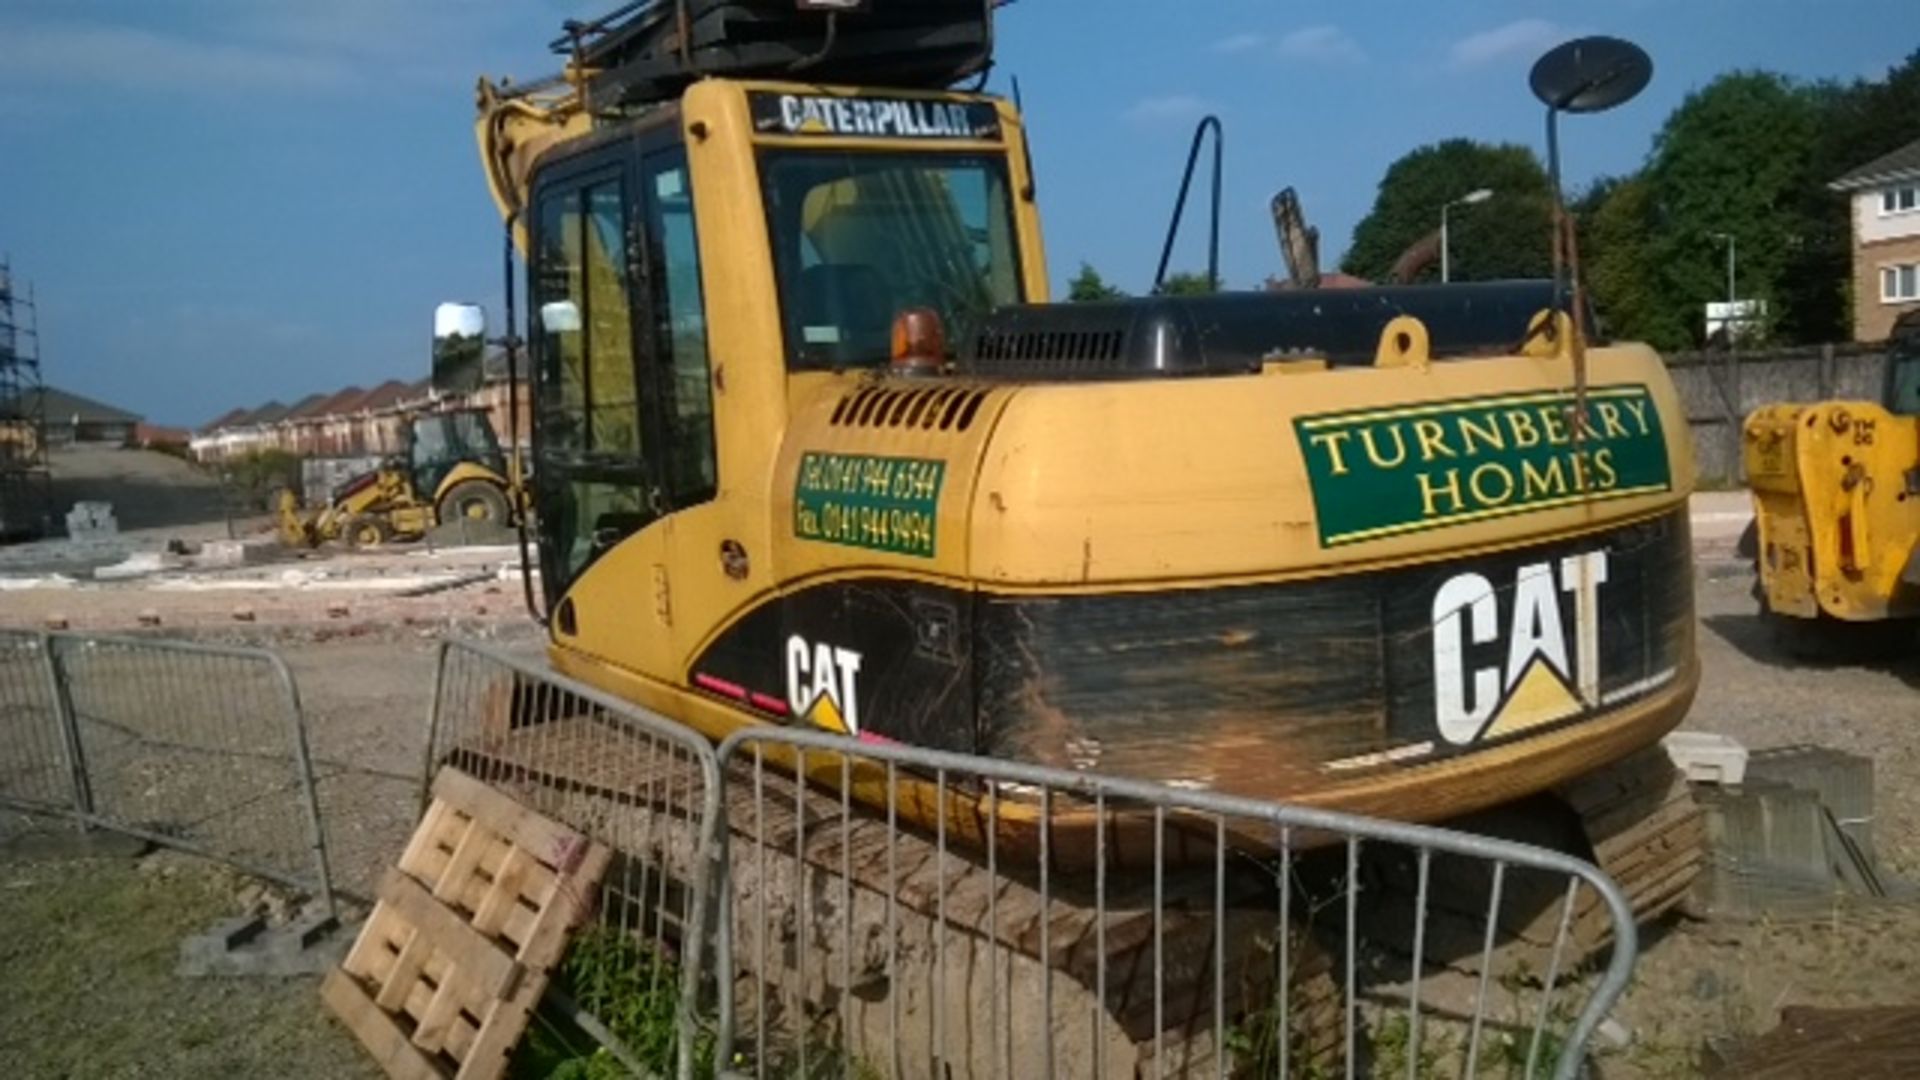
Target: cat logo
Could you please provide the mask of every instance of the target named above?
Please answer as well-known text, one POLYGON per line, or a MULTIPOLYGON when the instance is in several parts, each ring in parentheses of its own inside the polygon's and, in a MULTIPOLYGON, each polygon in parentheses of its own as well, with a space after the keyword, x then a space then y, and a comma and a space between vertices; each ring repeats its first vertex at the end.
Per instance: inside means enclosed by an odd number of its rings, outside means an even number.
POLYGON ((1450 744, 1464 746, 1568 719, 1601 704, 1599 635, 1601 587, 1607 582, 1608 562, 1606 552, 1589 552, 1520 567, 1509 598, 1498 594, 1492 581, 1478 573, 1456 574, 1438 589, 1431 604, 1436 718, 1439 735, 1450 744), (1572 618, 1571 656, 1565 616, 1570 606, 1572 618))
POLYGON ((799 635, 792 635, 786 643, 787 684, 788 701, 795 717, 839 734, 858 736, 860 732, 858 713, 858 675, 862 661, 861 653, 823 643, 810 644, 799 635))

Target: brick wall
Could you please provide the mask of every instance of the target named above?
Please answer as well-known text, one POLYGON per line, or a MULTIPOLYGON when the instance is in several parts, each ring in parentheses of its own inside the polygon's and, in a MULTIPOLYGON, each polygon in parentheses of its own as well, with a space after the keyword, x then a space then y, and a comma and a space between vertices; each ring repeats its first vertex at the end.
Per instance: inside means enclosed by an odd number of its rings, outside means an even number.
POLYGON ((1920 301, 1901 303, 1886 303, 1881 300, 1880 269, 1888 263, 1920 263, 1920 235, 1871 243, 1857 244, 1854 251, 1853 283, 1854 305, 1854 338, 1861 342, 1878 342, 1887 338, 1895 319, 1902 313, 1920 308, 1920 301))

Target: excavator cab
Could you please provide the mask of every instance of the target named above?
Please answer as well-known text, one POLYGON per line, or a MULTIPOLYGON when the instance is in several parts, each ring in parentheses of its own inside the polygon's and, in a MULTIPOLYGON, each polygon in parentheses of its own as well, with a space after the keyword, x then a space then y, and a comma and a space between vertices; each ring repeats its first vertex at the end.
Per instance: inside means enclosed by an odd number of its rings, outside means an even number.
MULTIPOLYGON (((544 584, 555 607, 585 570, 626 538, 661 518, 710 504, 733 467, 761 472, 778 446, 794 393, 819 378, 887 369, 894 358, 894 324, 907 311, 929 314, 947 343, 970 339, 995 308, 1044 297, 1044 263, 1013 115, 1001 102, 941 92, 865 91, 709 79, 647 109, 622 129, 557 145, 540 158, 527 186, 529 353, 539 474, 544 584)), ((763 512, 734 501, 715 514, 741 531, 764 531, 763 512)))

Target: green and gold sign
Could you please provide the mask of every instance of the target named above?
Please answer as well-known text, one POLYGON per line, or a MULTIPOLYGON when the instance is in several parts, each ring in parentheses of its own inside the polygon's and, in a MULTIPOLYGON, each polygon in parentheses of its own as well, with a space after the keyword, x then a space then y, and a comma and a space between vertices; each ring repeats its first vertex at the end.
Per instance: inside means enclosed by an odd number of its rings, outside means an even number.
POLYGON ((802 539, 928 558, 935 557, 937 506, 946 463, 937 460, 815 452, 803 452, 795 485, 794 531, 802 539))
POLYGON ((1576 441, 1574 396, 1571 390, 1496 396, 1301 417, 1294 421, 1313 492, 1322 546, 1333 546, 1569 504, 1671 490, 1671 476, 1660 415, 1644 384, 1592 387, 1587 394, 1583 431, 1576 441))

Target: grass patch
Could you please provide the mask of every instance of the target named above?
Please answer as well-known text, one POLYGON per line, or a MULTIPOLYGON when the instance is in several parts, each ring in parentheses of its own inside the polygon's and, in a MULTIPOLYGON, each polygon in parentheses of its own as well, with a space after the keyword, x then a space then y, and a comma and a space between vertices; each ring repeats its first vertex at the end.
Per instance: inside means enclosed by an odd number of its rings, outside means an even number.
POLYGON ((314 979, 185 979, 173 974, 180 941, 238 913, 235 896, 243 880, 219 866, 164 852, 136 862, 126 858, 30 858, 0 853, 0 969, 7 979, 0 991, 0 1077, 100 1079, 164 1076, 270 1076, 280 1080, 346 1080, 381 1076, 345 1031, 325 1018, 314 979))
MULTIPOLYGON (((681 994, 681 968, 629 933, 596 924, 576 932, 555 976, 555 985, 606 1026, 645 1069, 670 1075, 678 1059, 676 1016, 681 994)), ((511 1064, 510 1075, 517 1080, 614 1080, 630 1075, 621 1061, 577 1025, 544 1011, 537 1013, 511 1064)), ((713 1074, 713 1041, 703 1034, 695 1049, 696 1075, 713 1074)))
MULTIPOLYGON (((555 975, 555 985, 609 1029, 644 1070, 655 1075, 672 1075, 677 1065, 679 1047, 675 1016, 681 1002, 683 973, 680 966, 631 933, 593 925, 576 932, 555 975)), ((509 1067, 512 1080, 621 1080, 631 1075, 622 1061, 572 1021, 544 1009, 537 1012, 509 1067)), ((766 1073, 801 1080, 851 1075, 857 1080, 883 1080, 883 1071, 848 1051, 837 1038, 782 1032, 770 1045, 766 1073), (805 1038, 805 1069, 801 1071, 798 1038, 805 1038)), ((700 1028, 693 1048, 694 1076, 714 1077, 716 1048, 712 1031, 700 1028)), ((734 1054, 733 1069, 752 1071, 745 1053, 734 1054)), ((751 1042, 752 1030, 743 1026, 740 1037, 751 1042)))

